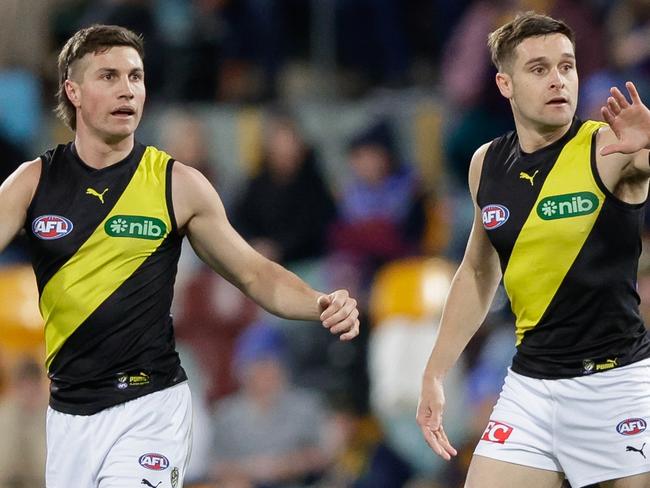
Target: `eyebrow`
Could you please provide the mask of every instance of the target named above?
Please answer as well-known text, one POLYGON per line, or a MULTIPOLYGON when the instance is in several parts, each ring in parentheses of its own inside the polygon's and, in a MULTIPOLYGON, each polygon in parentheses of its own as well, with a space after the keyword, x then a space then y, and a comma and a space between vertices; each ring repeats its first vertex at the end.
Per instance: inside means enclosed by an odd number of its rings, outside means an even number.
MULTIPOLYGON (((545 62, 549 59, 545 56, 538 56, 540 57, 533 58, 526 62, 524 66, 526 66, 540 62, 545 62)), ((576 59, 574 54, 570 53, 564 53, 560 56, 563 58, 568 58, 572 60, 576 59)))
MULTIPOLYGON (((102 68, 98 68, 97 72, 101 72, 106 73, 115 74, 119 73, 119 70, 115 68, 101 67, 102 68)), ((139 74, 143 74, 144 70, 141 68, 134 68, 129 71, 129 74, 133 74, 135 73, 139 74)))

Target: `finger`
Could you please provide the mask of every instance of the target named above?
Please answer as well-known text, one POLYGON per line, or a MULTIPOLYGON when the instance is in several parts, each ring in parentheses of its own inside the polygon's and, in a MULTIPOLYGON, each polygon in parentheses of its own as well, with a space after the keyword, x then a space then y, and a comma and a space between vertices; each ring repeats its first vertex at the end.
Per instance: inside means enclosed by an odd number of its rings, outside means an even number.
POLYGON ((454 456, 457 455, 457 451, 451 444, 445 432, 443 427, 441 426, 436 433, 439 442, 444 449, 450 454, 454 456))
POLYGON ((359 313, 355 307, 348 315, 338 322, 330 326, 330 331, 335 334, 336 334, 350 330, 354 326, 355 322, 358 317, 359 313))
POLYGON ((641 104, 642 102, 638 92, 633 82, 629 81, 627 82, 626 83, 626 87, 630 95, 633 104, 641 104))
POLYGON ((612 87, 610 91, 613 97, 621 108, 625 108, 629 106, 629 104, 626 98, 623 94, 617 87, 612 87))
POLYGON ((326 295, 322 295, 318 298, 317 302, 321 310, 322 311, 323 311, 331 304, 331 300, 330 296, 326 295))
POLYGON ((351 340, 358 336, 360 331, 360 321, 357 319, 355 322, 355 324, 351 330, 340 336, 340 340, 345 341, 351 340))
POLYGON ((611 144, 613 145, 608 145, 603 147, 600 152, 601 156, 606 156, 612 154, 617 153, 621 151, 621 148, 616 144, 611 144))
POLYGON ((602 114, 604 120, 608 125, 612 126, 615 120, 615 116, 606 106, 601 108, 601 116, 602 114))
POLYGON ((423 426, 421 429, 425 440, 434 453, 435 453, 447 461, 451 460, 451 455, 444 448, 440 443, 438 438, 434 432, 427 426, 423 426))
POLYGON ((324 326, 329 328, 348 318, 356 308, 357 302, 353 298, 349 298, 341 304, 337 303, 337 300, 333 301, 331 305, 325 310, 321 316, 321 320, 324 326))
MULTIPOLYGON (((325 322, 327 320, 340 309, 345 302, 348 297, 347 292, 343 293, 337 291, 325 296, 328 302, 326 307, 322 311, 320 318, 321 322, 325 322)), ((326 301, 324 298, 321 302, 325 305, 326 301)), ((325 326, 332 325, 329 324, 325 326)))
POLYGON ((621 108, 619 104, 615 98, 613 97, 609 97, 607 101, 607 106, 610 111, 615 115, 617 115, 621 112, 621 108))

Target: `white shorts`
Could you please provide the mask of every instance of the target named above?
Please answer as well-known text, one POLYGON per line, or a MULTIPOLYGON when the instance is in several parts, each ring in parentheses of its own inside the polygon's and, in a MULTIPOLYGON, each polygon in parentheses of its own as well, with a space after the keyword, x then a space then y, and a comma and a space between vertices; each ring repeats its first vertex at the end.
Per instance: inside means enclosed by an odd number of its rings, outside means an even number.
POLYGON ((96 414, 87 416, 65 414, 48 408, 47 417, 47 453, 46 488, 99 488, 162 487, 181 488, 190 453, 192 424, 192 407, 189 387, 186 382, 101 411, 96 414))
POLYGON ((650 431, 647 427, 650 420, 650 358, 626 366, 587 376, 560 380, 541 380, 523 376, 509 370, 504 386, 486 429, 473 454, 522 465, 564 473, 573 488, 577 488, 603 481, 621 478, 650 471, 650 431))

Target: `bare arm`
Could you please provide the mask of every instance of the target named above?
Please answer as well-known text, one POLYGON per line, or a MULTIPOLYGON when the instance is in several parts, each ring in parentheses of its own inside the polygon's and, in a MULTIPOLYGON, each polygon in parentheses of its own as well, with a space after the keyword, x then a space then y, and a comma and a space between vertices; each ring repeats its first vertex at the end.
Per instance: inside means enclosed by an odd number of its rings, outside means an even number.
POLYGON ((327 295, 314 290, 294 274, 259 254, 235 231, 228 220, 222 203, 217 193, 201 173, 194 169, 177 162, 173 167, 172 185, 173 203, 179 228, 186 233, 195 251, 201 259, 271 313, 288 319, 320 320, 332 333, 341 334, 341 339, 348 340, 358 335, 359 325, 356 303, 345 290, 338 290, 327 295))
POLYGON ((442 426, 442 414, 444 406, 443 380, 446 374, 456 361, 485 318, 501 277, 501 272, 497 254, 490 242, 483 227, 481 212, 476 203, 476 195, 483 161, 488 144, 476 150, 470 166, 469 183, 475 208, 474 222, 463 260, 453 280, 441 319, 439 334, 423 374, 422 389, 417 415, 417 420, 428 443, 434 452, 447 459, 456 452, 447 439, 442 426))
POLYGON ((23 226, 26 218, 27 211, 37 187, 40 176, 41 166, 40 158, 36 160, 24 163, 11 175, 4 181, 0 187, 0 252, 2 252, 18 233, 23 226))

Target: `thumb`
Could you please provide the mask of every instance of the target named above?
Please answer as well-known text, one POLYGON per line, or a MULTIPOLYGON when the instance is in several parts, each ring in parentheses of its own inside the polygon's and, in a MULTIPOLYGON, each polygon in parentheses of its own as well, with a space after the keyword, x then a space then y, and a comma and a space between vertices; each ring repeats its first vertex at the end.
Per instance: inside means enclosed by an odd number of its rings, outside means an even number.
POLYGON ((322 295, 318 298, 317 302, 321 310, 325 310, 331 303, 332 301, 330 296, 328 295, 322 295))
POLYGON ((621 153, 625 154, 629 153, 629 151, 624 145, 620 144, 609 144, 611 145, 604 146, 600 151, 601 156, 605 156, 616 153, 621 153))

